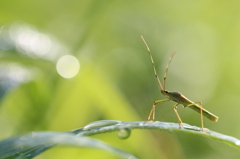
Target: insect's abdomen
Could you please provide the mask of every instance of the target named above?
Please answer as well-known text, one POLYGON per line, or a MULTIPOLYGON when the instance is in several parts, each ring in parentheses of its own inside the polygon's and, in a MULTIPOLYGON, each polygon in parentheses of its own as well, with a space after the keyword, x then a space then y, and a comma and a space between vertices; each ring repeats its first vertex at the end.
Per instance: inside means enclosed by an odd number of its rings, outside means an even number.
MULTIPOLYGON (((217 122, 218 121, 218 117, 210 112, 203 108, 202 109, 203 116, 204 116, 211 120, 212 121, 217 122)), ((190 106, 188 107, 200 113, 201 111, 201 106, 200 106, 196 104, 196 105, 190 106)))
POLYGON ((194 102, 192 102, 192 101, 188 99, 184 96, 181 94, 181 101, 178 101, 179 104, 183 104, 184 107, 188 107, 198 112, 199 113, 201 113, 201 109, 202 109, 203 116, 204 116, 211 120, 212 121, 216 122, 218 121, 218 117, 210 112, 203 108, 201 108, 202 107, 198 104, 194 104, 194 102), (191 104, 193 104, 195 105, 187 106, 191 104))

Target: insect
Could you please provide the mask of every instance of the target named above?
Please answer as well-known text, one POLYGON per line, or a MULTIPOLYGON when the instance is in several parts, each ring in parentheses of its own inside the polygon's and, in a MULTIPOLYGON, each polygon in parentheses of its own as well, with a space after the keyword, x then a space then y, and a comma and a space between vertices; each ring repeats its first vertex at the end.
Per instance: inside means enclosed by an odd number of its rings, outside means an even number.
POLYGON ((152 108, 148 117, 147 121, 153 121, 155 118, 155 109, 156 105, 162 102, 171 101, 177 102, 176 103, 173 107, 175 113, 178 119, 179 127, 180 129, 182 121, 179 115, 177 110, 177 106, 180 104, 184 106, 182 107, 188 107, 194 110, 199 113, 200 113, 201 123, 202 131, 205 132, 204 130, 203 115, 212 121, 216 122, 218 121, 218 117, 215 115, 211 113, 202 107, 202 103, 200 102, 194 102, 185 97, 184 95, 179 92, 175 92, 169 91, 165 89, 166 84, 167 72, 173 57, 175 53, 173 53, 170 57, 168 64, 167 64, 163 80, 163 85, 161 82, 157 74, 154 61, 150 50, 146 42, 143 37, 142 35, 141 38, 143 41, 146 47, 150 57, 152 64, 154 72, 154 74, 157 80, 161 90, 161 93, 168 99, 158 100, 154 101, 152 108))

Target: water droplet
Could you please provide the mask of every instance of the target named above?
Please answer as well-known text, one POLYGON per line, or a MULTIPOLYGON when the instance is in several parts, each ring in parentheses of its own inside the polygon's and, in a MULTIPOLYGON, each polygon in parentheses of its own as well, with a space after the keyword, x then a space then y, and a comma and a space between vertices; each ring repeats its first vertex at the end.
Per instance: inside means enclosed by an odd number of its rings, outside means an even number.
POLYGON ((127 139, 131 134, 131 129, 129 128, 121 128, 119 129, 117 134, 119 138, 123 139, 127 139))

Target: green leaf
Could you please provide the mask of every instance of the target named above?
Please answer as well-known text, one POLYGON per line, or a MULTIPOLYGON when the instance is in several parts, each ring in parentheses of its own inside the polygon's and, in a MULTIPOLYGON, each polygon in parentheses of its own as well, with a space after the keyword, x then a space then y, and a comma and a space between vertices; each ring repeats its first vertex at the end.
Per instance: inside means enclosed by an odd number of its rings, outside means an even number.
POLYGON ((35 132, 30 135, 21 136, 7 139, 0 142, 0 158, 2 159, 17 158, 32 158, 43 152, 48 149, 56 145, 76 146, 77 147, 87 147, 101 149, 109 152, 114 153, 121 157, 126 158, 136 159, 136 157, 128 153, 118 149, 110 146, 102 142, 80 135, 75 135, 71 133, 49 132, 35 132))
POLYGON ((104 143, 97 140, 86 137, 87 136, 116 131, 118 131, 118 138, 125 139, 129 137, 132 129, 151 129, 164 130, 170 132, 178 132, 189 133, 193 134, 207 137, 224 142, 233 146, 240 148, 240 140, 236 138, 216 132, 210 130, 206 128, 204 133, 200 127, 193 126, 183 123, 182 123, 180 129, 178 123, 174 123, 155 121, 146 122, 142 121, 127 121, 105 120, 101 120, 89 124, 82 128, 63 133, 59 132, 35 132, 30 135, 19 136, 7 139, 0 142, 0 159, 21 158, 32 158, 52 147, 57 145, 61 145, 83 147, 87 147, 101 149, 109 152, 114 153, 124 158, 132 159, 136 159, 136 157, 126 152, 108 145, 104 143))
POLYGON ((76 130, 73 132, 83 135, 94 135, 96 134, 109 132, 116 131, 120 131, 123 129, 129 129, 127 130, 136 129, 153 129, 164 130, 170 132, 180 132, 189 133, 202 136, 209 137, 209 138, 221 141, 236 147, 240 148, 240 140, 231 136, 226 135, 216 132, 210 130, 206 128, 203 129, 207 132, 202 132, 202 130, 200 127, 192 126, 188 124, 184 123, 181 124, 181 128, 179 128, 179 124, 177 123, 164 122, 156 121, 151 121, 147 122, 143 121, 120 121, 108 120, 104 120, 102 121, 98 121, 91 123, 87 125, 82 129, 76 130))

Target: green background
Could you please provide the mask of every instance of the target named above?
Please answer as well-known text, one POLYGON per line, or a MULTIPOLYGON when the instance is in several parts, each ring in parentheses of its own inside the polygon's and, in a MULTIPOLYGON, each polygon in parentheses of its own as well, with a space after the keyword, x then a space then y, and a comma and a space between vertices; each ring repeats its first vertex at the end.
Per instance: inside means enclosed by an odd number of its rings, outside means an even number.
MULTIPOLYGON (((239 118, 240 76, 240 47, 239 43, 240 37, 240 1, 184 1, 160 0, 144 1, 90 0, 86 1, 80 0, 59 1, 55 0, 46 1, 26 0, 1 0, 0 5, 0 33, 14 25, 27 26, 53 39, 66 49, 65 53, 74 55, 80 62, 81 67, 79 72, 74 78, 66 79, 57 74, 55 61, 23 55, 14 49, 0 50, 0 66, 6 70, 14 64, 26 68, 31 76, 31 80, 22 82, 3 93, 0 102, 0 140, 16 135, 28 133, 34 131, 66 131, 81 127, 96 120, 146 120, 154 100, 164 99, 154 76, 150 60, 140 35, 144 36, 153 54, 158 74, 162 79, 168 59, 172 52, 176 51, 168 73, 166 89, 180 92, 193 101, 203 103, 203 107, 220 117, 219 122, 214 123, 205 118, 205 126, 210 129, 225 134, 240 138, 239 118)), ((240 151, 223 143, 201 137, 188 134, 163 132, 154 130, 134 130, 130 138, 126 140, 120 140, 115 133, 98 135, 94 137, 143 158, 159 159, 186 158, 197 159, 240 158, 240 151)), ((37 159, 54 158, 116 158, 111 154, 99 150, 71 148, 53 148, 37 157, 37 159)), ((178 122, 172 108, 173 102, 157 105, 156 120, 172 122, 178 122)), ((189 124, 200 126, 200 115, 190 109, 178 106, 179 113, 183 121, 189 124)), ((1 79, 8 72, 1 68, 1 79)))

